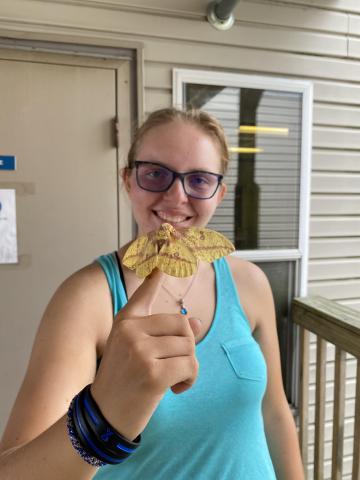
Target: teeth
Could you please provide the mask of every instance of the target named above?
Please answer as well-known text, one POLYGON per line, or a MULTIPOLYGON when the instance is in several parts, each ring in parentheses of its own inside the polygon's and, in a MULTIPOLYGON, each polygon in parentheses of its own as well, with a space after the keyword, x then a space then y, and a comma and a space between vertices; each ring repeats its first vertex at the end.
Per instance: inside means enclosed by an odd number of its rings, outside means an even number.
POLYGON ((158 211, 156 212, 159 218, 165 221, 171 222, 174 223, 179 223, 185 220, 186 220, 187 217, 185 216, 173 216, 169 215, 164 212, 160 211, 158 211))

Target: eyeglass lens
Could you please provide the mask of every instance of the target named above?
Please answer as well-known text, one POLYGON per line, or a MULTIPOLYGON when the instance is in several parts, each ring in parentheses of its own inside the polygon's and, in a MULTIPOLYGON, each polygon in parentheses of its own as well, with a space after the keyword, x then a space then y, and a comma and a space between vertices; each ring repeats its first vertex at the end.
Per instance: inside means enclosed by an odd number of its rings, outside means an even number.
MULTIPOLYGON (((158 192, 165 191, 169 188, 173 181, 174 177, 174 172, 160 165, 149 163, 139 163, 137 166, 137 178, 140 187, 150 191, 158 192)), ((219 183, 219 177, 215 174, 204 172, 190 172, 185 174, 183 183, 186 194, 198 198, 209 198, 214 195, 219 183)))

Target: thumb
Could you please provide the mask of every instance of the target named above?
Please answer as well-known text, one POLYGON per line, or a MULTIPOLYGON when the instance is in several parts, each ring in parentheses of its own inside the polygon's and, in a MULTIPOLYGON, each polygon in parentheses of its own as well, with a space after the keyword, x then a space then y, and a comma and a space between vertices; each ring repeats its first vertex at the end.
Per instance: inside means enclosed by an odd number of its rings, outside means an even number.
POLYGON ((200 333, 201 329, 202 323, 200 319, 195 317, 190 317, 189 319, 189 323, 195 337, 200 333))
POLYGON ((156 267, 144 280, 142 284, 137 289, 130 298, 125 306, 120 310, 119 315, 120 318, 124 318, 127 316, 141 316, 150 315, 151 313, 152 306, 159 292, 165 277, 165 274, 156 267))

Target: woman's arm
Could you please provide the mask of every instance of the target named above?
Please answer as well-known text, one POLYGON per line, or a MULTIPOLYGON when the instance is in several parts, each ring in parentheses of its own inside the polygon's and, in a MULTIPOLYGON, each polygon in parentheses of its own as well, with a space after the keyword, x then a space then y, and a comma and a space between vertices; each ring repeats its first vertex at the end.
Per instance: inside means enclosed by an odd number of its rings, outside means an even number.
POLYGON ((284 392, 281 371, 280 356, 276 323, 276 318, 272 291, 266 276, 260 268, 253 264, 232 258, 231 262, 235 280, 238 286, 242 303, 252 326, 254 336, 261 348, 267 364, 267 387, 263 402, 263 414, 266 434, 270 452, 278 480, 304 480, 304 474, 295 424, 284 392))
POLYGON ((92 479, 97 469, 86 463, 82 459, 73 448, 67 436, 66 418, 64 416, 53 425, 48 428, 37 437, 23 445, 3 451, 0 456, 0 478, 3 480, 21 480, 25 479, 30 480, 50 480, 87 480, 92 479))
POLYGON ((100 324, 105 332, 111 327, 112 320, 111 303, 105 278, 99 268, 93 264, 70 277, 56 292, 45 313, 37 333, 27 372, 14 406, 0 445, 0 477, 5 480, 30 479, 75 479, 91 479, 97 470, 83 461, 73 448, 67 436, 66 419, 66 412, 72 398, 87 384, 92 382, 95 375, 96 365, 96 350, 101 337, 100 324))
POLYGON ((185 321, 182 314, 151 314, 151 308, 161 284, 161 272, 157 272, 143 282, 114 320, 109 289, 101 268, 93 265, 73 276, 60 288, 49 305, 37 335, 28 371, 13 410, 1 444, 0 477, 5 480, 49 480, 89 480, 96 471, 82 460, 73 449, 67 435, 64 415, 72 399, 85 385, 92 383, 91 392, 106 420, 124 436, 132 440, 143 431, 165 392, 170 386, 176 394, 187 390, 196 380, 198 365, 195 355, 195 336, 200 327, 195 318, 185 321), (96 373, 97 349, 103 355, 100 367, 96 373))

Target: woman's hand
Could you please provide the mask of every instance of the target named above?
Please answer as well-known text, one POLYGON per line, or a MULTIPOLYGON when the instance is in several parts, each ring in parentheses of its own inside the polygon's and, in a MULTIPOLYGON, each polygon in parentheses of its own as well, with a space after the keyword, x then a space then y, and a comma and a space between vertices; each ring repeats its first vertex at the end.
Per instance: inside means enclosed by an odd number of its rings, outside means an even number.
POLYGON ((135 292, 127 304, 117 315, 107 342, 98 373, 91 388, 92 393, 102 412, 107 419, 121 434, 130 439, 134 439, 145 427, 167 389, 171 388, 174 393, 180 393, 191 387, 196 379, 198 371, 198 363, 195 356, 195 335, 199 332, 200 323, 197 319, 185 317, 179 314, 151 314, 152 307, 165 275, 156 269, 141 285, 135 292))

